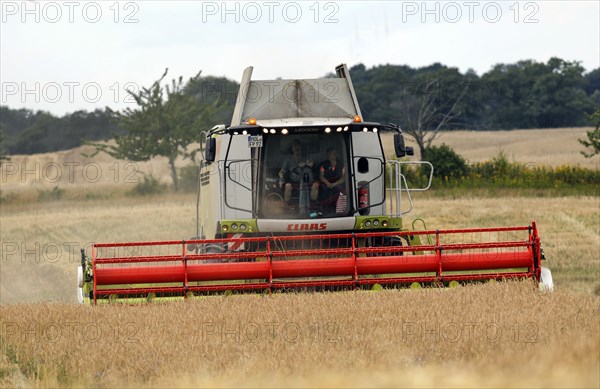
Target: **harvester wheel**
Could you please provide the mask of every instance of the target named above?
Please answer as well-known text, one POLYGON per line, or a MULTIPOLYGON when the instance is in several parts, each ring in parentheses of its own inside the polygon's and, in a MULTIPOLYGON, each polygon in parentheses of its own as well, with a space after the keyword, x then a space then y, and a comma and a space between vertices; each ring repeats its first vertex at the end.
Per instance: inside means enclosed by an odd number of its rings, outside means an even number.
MULTIPOLYGON (((206 244, 204 247, 204 252, 207 254, 222 254, 226 251, 222 244, 206 244)), ((221 260, 217 258, 218 259, 214 259, 206 260, 205 263, 221 263, 221 260)))
MULTIPOLYGON (((200 254, 202 249, 202 247, 200 244, 188 243, 187 246, 187 252, 189 253, 200 254)), ((202 239, 199 237, 193 237, 188 240, 197 240, 202 239)))
POLYGON ((372 285, 371 290, 374 291, 379 291, 383 290, 383 288, 381 284, 376 283, 372 285))

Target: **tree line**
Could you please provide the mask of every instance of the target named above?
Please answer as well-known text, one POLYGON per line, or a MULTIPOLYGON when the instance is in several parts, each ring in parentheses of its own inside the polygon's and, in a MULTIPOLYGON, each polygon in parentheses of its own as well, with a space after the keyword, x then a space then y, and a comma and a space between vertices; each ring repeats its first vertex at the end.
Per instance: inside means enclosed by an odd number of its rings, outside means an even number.
MULTIPOLYGON (((406 65, 384 65, 368 68, 361 64, 351 67, 350 72, 365 120, 399 124, 406 132, 422 142, 419 146, 424 150, 430 145, 438 130, 466 129, 486 130, 571 127, 591 125, 590 116, 600 105, 600 68, 586 72, 579 62, 553 58, 544 63, 528 60, 510 64, 497 64, 481 76, 471 70, 462 73, 456 68, 437 63, 417 69, 406 65)), ((7 154, 29 154, 69 149, 91 141, 106 140, 129 134, 125 121, 134 113, 132 109, 116 112, 108 108, 91 111, 78 111, 59 117, 47 112, 0 106, 0 160, 7 154)), ((239 87, 237 82, 224 78, 197 75, 184 83, 181 78, 171 81, 171 92, 157 89, 165 74, 144 94, 132 95, 137 100, 156 103, 164 100, 164 104, 155 104, 155 137, 160 137, 161 126, 166 126, 184 113, 177 111, 177 105, 168 103, 169 98, 185 103, 186 110, 197 116, 187 122, 196 129, 187 138, 199 136, 199 132, 220 123, 229 124, 239 87)), ((143 121, 136 124, 144 127, 143 121)))

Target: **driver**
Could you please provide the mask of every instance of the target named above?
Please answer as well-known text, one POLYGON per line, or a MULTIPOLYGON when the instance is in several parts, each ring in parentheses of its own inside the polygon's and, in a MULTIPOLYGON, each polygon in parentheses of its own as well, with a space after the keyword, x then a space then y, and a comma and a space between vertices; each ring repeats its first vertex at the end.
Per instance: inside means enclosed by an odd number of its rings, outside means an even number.
POLYGON ((285 160, 279 173, 280 182, 282 183, 284 191, 284 201, 289 204, 292 197, 292 189, 296 189, 299 188, 300 182, 304 179, 307 184, 311 188, 310 197, 312 201, 316 201, 318 197, 318 193, 319 183, 314 181, 313 167, 314 163, 312 160, 304 158, 303 154, 302 145, 299 139, 294 139, 291 145, 292 158, 285 160))
POLYGON ((335 147, 329 147, 327 150, 328 159, 322 162, 320 166, 320 175, 319 179, 322 184, 321 196, 327 202, 335 204, 340 193, 345 193, 345 189, 344 182, 346 178, 346 170, 342 161, 338 159, 337 153, 335 147))

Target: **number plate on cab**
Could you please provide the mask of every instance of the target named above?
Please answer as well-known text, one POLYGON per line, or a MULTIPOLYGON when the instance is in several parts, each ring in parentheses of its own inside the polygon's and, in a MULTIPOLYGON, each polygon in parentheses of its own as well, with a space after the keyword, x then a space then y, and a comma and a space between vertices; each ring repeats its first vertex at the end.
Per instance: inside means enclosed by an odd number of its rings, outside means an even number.
POLYGON ((255 136, 248 136, 248 147, 250 148, 263 147, 263 139, 262 135, 257 135, 255 136))

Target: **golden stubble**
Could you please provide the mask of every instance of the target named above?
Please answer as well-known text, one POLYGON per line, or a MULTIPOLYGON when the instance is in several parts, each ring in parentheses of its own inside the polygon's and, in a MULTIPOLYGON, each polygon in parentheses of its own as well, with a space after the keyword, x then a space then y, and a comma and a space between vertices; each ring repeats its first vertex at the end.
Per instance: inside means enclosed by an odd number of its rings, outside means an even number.
POLYGON ((600 356, 599 297, 582 295, 564 290, 549 294, 539 292, 530 281, 497 283, 446 289, 397 290, 326 293, 312 293, 203 297, 181 302, 157 303, 135 306, 108 305, 95 307, 59 304, 0 305, 3 350, 13 358, 4 362, 5 382, 23 380, 30 385, 49 386, 178 386, 183 387, 272 386, 362 387, 366 386, 477 387, 484 386, 501 387, 598 386, 600 356))

